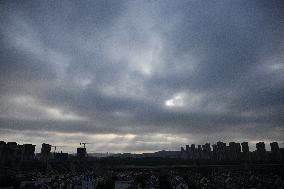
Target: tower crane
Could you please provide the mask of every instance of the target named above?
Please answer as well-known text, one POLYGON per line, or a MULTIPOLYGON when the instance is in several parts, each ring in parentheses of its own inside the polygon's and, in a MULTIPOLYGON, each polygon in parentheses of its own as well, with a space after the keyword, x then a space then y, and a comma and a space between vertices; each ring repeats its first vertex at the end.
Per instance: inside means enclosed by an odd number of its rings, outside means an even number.
POLYGON ((81 143, 79 144, 84 146, 84 149, 86 144, 92 144, 90 143, 80 142, 81 143))
POLYGON ((56 151, 57 147, 66 147, 64 146, 58 146, 52 145, 50 146, 54 148, 54 154, 56 151))

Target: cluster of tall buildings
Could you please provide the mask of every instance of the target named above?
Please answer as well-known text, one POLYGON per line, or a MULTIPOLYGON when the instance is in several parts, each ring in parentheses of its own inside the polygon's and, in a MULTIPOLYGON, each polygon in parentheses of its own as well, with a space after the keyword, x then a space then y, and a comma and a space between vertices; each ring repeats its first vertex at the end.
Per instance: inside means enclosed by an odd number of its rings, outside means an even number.
POLYGON ((51 159, 63 160, 67 160, 68 158, 68 153, 62 153, 62 151, 59 153, 55 153, 56 147, 57 146, 53 146, 49 144, 43 143, 41 148, 41 152, 39 156, 40 159, 44 161, 47 161, 51 159), (51 148, 53 147, 54 149, 54 153, 51 153, 51 148))
POLYGON ((271 151, 269 152, 266 151, 265 144, 264 142, 260 142, 256 143, 256 150, 250 153, 248 142, 236 143, 238 142, 230 142, 228 146, 226 143, 220 141, 215 144, 211 145, 207 143, 203 145, 199 145, 196 147, 194 143, 190 146, 187 144, 185 148, 181 146, 181 151, 182 157, 192 160, 204 160, 227 161, 281 161, 284 157, 284 148, 280 148, 277 142, 270 143, 271 151))
MULTIPOLYGON (((52 159, 60 160, 64 160, 68 159, 69 154, 67 153, 62 153, 62 151, 58 153, 55 153, 56 147, 49 144, 44 143, 42 144, 40 153, 36 154, 35 153, 35 146, 37 145, 29 144, 24 144, 20 145, 15 142, 8 142, 0 141, 0 165, 7 165, 19 163, 23 161, 31 161, 36 159, 39 160, 44 161, 48 161, 52 159), (54 152, 51 152, 52 148, 54 148, 54 152)), ((78 159, 81 159, 87 157, 87 152, 85 147, 80 147, 76 149, 78 150, 76 155, 78 159)))
POLYGON ((9 164, 14 162, 29 161, 34 159, 35 155, 35 145, 30 144, 26 144, 20 145, 15 142, 9 142, 5 143, 4 141, 0 141, 0 164, 9 164))
POLYGON ((47 161, 51 159, 65 160, 68 159, 68 153, 51 153, 51 148, 55 146, 51 146, 53 145, 43 143, 41 149, 41 153, 37 154, 35 154, 35 146, 37 145, 29 144, 24 144, 20 145, 15 142, 8 142, 0 141, 0 165, 13 166, 22 163, 20 162, 38 160, 47 161))
MULTIPOLYGON (((256 143, 256 151, 250 152, 248 142, 236 143, 238 142, 231 142, 227 145, 226 143, 220 141, 215 144, 211 145, 207 143, 203 145, 186 145, 185 148, 181 146, 181 151, 161 151, 153 153, 135 154, 128 154, 128 156, 125 156, 125 154, 117 154, 118 157, 156 157, 181 158, 191 160, 218 161, 243 161, 260 162, 271 161, 275 162, 284 160, 284 148, 280 148, 277 142, 270 143, 271 151, 266 151, 265 142, 260 142, 256 143)), ((31 144, 25 144, 21 145, 14 142, 8 142, 0 141, 0 165, 8 165, 18 163, 25 161, 31 161, 37 159, 45 162, 52 159, 59 160, 67 160, 70 154, 66 153, 55 153, 56 147, 49 144, 44 143, 42 144, 40 153, 35 154, 35 145, 31 144), (51 152, 52 148, 54 148, 54 153, 51 152)), ((84 147, 78 147, 77 150, 76 158, 80 160, 87 157, 87 152, 84 144, 84 147)), ((112 156, 116 157, 115 155, 112 156)))

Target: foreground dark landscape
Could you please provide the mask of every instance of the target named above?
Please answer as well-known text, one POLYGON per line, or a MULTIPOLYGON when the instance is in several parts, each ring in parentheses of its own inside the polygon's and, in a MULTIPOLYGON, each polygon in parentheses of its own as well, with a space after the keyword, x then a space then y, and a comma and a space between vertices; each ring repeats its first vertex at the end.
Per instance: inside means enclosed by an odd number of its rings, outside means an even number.
POLYGON ((129 153, 117 154, 96 154, 88 153, 84 143, 80 143, 81 147, 77 148, 77 153, 75 154, 56 152, 56 146, 43 143, 41 149, 41 153, 35 153, 35 145, 29 144, 20 145, 15 142, 8 142, 0 141, 0 188, 25 188, 92 189, 103 188, 116 189, 137 188, 150 189, 160 188, 164 189, 169 188, 266 188, 284 188, 284 150, 278 146, 277 142, 270 143, 270 151, 266 151, 265 143, 261 142, 256 144, 256 150, 251 153, 247 142, 240 143, 230 142, 228 146, 222 142, 218 142, 212 145, 212 151, 209 143, 195 147, 195 145, 187 145, 179 151, 161 151, 152 153, 134 154, 129 153))

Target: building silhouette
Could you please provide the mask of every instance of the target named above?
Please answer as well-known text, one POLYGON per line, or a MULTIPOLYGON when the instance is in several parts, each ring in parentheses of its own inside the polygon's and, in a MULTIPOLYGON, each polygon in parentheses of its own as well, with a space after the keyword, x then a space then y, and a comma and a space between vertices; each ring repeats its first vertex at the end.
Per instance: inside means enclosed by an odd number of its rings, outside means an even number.
MULTIPOLYGON (((271 142, 270 147, 271 151, 266 151, 265 144, 264 142, 260 142, 256 143, 256 150, 252 152, 249 151, 249 147, 248 142, 244 142, 240 143, 236 142, 229 142, 228 145, 223 142, 219 141, 211 146, 209 142, 202 145, 197 145, 197 149, 195 144, 188 144, 179 151, 165 151, 165 150, 152 153, 138 154, 125 153, 121 155, 118 154, 114 157, 129 157, 134 158, 138 157, 173 158, 179 158, 185 160, 207 162, 225 162, 229 163, 234 162, 261 163, 269 163, 271 162, 276 163, 283 162, 284 158, 284 148, 280 148, 277 142, 271 142)), ((35 145, 31 144, 24 144, 20 145, 15 142, 8 142, 0 141, 0 165, 11 166, 19 166, 23 162, 29 162, 35 160, 35 145)), ((49 144, 43 143, 41 147, 41 153, 37 156, 37 160, 43 161, 48 163, 49 160, 53 161, 60 160, 66 160, 70 157, 72 160, 72 155, 69 156, 68 153, 54 153, 52 157, 51 148, 53 147, 49 144)), ((74 159, 84 160, 87 156, 86 147, 77 147, 77 153, 74 159)))
POLYGON ((266 152, 265 143, 263 142, 259 142, 257 143, 256 144, 256 152, 255 156, 257 156, 253 159, 256 159, 258 161, 265 161, 266 159, 266 152))
POLYGON ((87 149, 83 147, 79 147, 78 149, 77 147, 77 157, 80 159, 82 159, 86 157, 87 155, 86 150, 87 149))
POLYGON ((279 146, 277 142, 272 142, 271 144, 270 142, 271 151, 270 160, 273 161, 280 161, 281 159, 281 152, 279 146))
POLYGON ((51 153, 50 154, 51 150, 51 145, 49 144, 43 143, 41 149, 41 159, 44 161, 46 161, 50 159, 51 153))

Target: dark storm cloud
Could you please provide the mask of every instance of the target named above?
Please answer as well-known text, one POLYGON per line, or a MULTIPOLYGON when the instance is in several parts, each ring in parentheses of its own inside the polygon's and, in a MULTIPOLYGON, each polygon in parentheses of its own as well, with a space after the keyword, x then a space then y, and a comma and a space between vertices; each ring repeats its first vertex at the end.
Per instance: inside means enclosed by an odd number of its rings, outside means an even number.
MULTIPOLYGON (((283 140, 283 121, 284 103, 283 99, 284 67, 284 3, 279 1, 142 1, 5 1, 1 3, 0 58, 0 120, 1 138, 13 139, 13 133, 21 131, 23 140, 34 131, 47 133, 46 138, 60 144, 60 133, 69 137, 67 141, 92 140, 98 142, 98 138, 88 139, 82 133, 109 137, 114 143, 123 138, 127 141, 114 149, 125 151, 157 150, 163 148, 174 148, 187 142, 198 142, 222 140, 246 140, 250 141, 261 140, 283 140), (58 137, 51 138, 53 132, 58 133, 58 137), (126 145, 130 140, 135 146, 126 145), (157 142, 165 139, 165 143, 157 142), (174 137, 184 138, 179 140, 174 137)), ((96 145, 96 149, 102 149, 105 144, 108 150, 114 150, 106 143, 96 145)), ((32 142, 40 143, 38 138, 32 142)))

